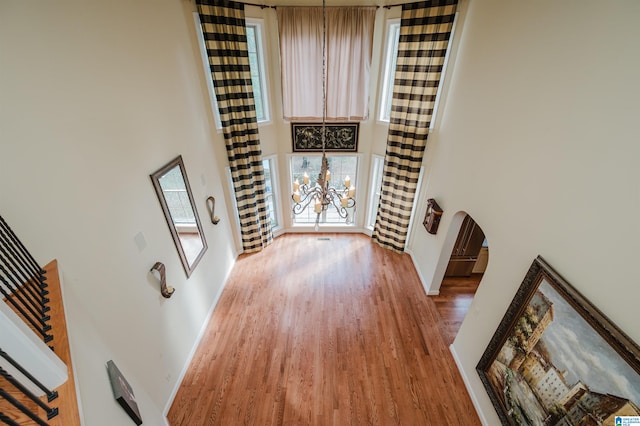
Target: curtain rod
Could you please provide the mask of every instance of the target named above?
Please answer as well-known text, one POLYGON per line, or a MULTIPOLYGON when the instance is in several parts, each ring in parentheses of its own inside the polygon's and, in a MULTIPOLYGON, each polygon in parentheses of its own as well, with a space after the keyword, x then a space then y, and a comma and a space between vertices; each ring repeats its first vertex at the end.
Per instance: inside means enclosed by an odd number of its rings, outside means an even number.
POLYGON ((410 2, 406 2, 402 3, 399 3, 395 4, 387 5, 382 6, 383 8, 388 9, 395 7, 402 6, 405 4, 409 3, 410 2))
MULTIPOLYGON (((258 7, 262 9, 268 8, 277 9, 277 7, 292 7, 290 6, 283 6, 285 5, 275 6, 262 4, 258 4, 247 2, 241 2, 245 5, 251 6, 258 7)), ((396 6, 401 6, 406 3, 401 3, 397 4, 381 6, 374 6, 377 8, 383 7, 389 9, 396 6)), ((361 6, 364 7, 373 7, 373 5, 371 6, 361 6)), ((316 7, 320 7, 322 6, 318 6, 316 7)))
POLYGON ((275 6, 271 6, 263 4, 258 4, 246 2, 242 2, 243 4, 251 6, 259 7, 262 9, 268 8, 272 8, 274 9, 277 7, 275 6))

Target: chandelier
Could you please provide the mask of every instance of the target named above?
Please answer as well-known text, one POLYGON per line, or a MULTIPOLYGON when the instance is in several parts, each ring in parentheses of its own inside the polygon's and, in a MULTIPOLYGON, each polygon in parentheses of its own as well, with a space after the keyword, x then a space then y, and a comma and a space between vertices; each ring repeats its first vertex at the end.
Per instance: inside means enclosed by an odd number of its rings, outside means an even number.
POLYGON ((342 187, 337 188, 330 186, 331 174, 328 160, 326 156, 326 43, 326 0, 323 0, 322 6, 323 18, 322 65, 322 124, 321 131, 322 153, 321 168, 316 183, 312 186, 308 175, 305 171, 302 184, 296 178, 293 183, 293 214, 298 215, 309 209, 313 208, 316 218, 314 229, 318 232, 321 215, 328 210, 335 210, 339 217, 344 219, 348 225, 353 220, 349 210, 355 208, 355 187, 351 185, 351 180, 349 176, 345 177, 342 187))

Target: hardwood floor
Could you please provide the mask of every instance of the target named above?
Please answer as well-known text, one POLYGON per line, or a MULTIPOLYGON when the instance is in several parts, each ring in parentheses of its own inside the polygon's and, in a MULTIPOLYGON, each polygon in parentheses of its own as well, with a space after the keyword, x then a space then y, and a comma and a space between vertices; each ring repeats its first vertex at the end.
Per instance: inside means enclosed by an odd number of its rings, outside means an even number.
POLYGON ((476 425, 480 423, 448 347, 452 325, 443 322, 434 301, 426 296, 409 256, 382 249, 364 235, 290 234, 280 237, 260 254, 240 255, 167 417, 171 425, 233 425, 244 424, 267 425, 295 424, 308 425, 476 425))
POLYGON ((441 285, 439 295, 430 297, 434 303, 440 316, 440 320, 443 324, 446 331, 444 337, 448 344, 452 344, 456 336, 470 306, 483 274, 473 274, 469 277, 445 277, 441 285))

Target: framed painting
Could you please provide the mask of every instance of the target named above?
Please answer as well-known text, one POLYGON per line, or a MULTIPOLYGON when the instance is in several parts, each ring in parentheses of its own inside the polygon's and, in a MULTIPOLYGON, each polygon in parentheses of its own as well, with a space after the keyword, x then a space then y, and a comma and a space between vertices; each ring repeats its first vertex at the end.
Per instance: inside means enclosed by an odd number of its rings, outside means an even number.
MULTIPOLYGON (((357 152, 359 123, 356 122, 352 123, 325 123, 326 132, 325 147, 325 151, 342 152, 357 152)), ((291 123, 293 152, 322 152, 322 123, 291 123)))
POLYGON ((135 398, 132 388, 112 360, 107 361, 107 370, 114 396, 114 397, 135 423, 137 425, 142 425, 142 419, 135 398))
POLYGON ((500 418, 503 425, 616 425, 635 419, 640 423, 640 348, 602 313, 556 272, 539 256, 531 266, 477 366, 477 371, 500 418))

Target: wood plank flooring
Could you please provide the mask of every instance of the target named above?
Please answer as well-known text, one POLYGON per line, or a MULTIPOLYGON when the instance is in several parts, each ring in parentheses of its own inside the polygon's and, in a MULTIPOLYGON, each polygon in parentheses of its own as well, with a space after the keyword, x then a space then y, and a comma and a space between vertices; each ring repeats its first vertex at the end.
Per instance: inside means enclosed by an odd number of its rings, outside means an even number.
POLYGON ((448 348, 451 326, 443 322, 434 302, 426 296, 409 256, 382 249, 364 235, 326 234, 287 234, 276 239, 274 243, 260 253, 240 256, 212 316, 202 340, 168 414, 171 425, 393 425, 476 425, 480 423, 448 348))
POLYGON ((473 274, 469 277, 445 277, 441 285, 439 295, 430 297, 436 307, 446 332, 446 340, 448 344, 452 344, 456 336, 470 306, 483 274, 473 274))

